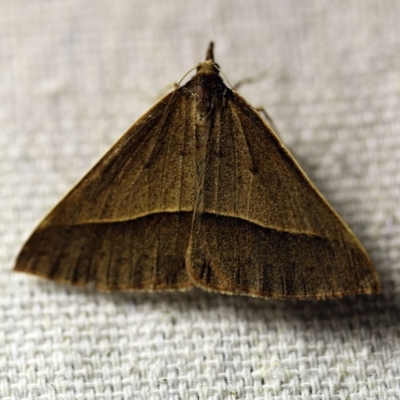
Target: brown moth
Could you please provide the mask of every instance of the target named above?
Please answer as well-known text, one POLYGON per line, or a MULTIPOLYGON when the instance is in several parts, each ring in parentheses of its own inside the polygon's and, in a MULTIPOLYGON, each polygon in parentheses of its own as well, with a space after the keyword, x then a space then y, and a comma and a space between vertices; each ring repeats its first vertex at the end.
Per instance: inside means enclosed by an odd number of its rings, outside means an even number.
POLYGON ((224 293, 278 299, 323 299, 348 295, 377 293, 381 290, 377 272, 363 247, 349 228, 318 191, 271 128, 251 105, 238 94, 226 86, 219 75, 220 68, 214 61, 211 42, 205 61, 198 65, 196 75, 188 82, 163 98, 136 122, 94 167, 43 220, 26 243, 18 257, 15 270, 34 274, 62 283, 83 286, 92 282, 100 290, 184 290, 195 287, 224 293))

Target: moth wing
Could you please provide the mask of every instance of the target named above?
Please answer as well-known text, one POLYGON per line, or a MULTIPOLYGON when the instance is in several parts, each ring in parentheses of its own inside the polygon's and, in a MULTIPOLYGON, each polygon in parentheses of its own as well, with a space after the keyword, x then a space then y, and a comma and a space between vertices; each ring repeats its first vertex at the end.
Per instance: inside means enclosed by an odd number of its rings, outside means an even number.
POLYGON ((312 184, 279 139, 259 116, 255 109, 235 92, 230 98, 217 102, 211 125, 213 130, 208 143, 204 174, 203 205, 195 215, 187 257, 188 273, 198 285, 210 290, 268 298, 295 299, 339 297, 349 294, 379 292, 379 283, 377 273, 366 252, 348 227, 312 184))
POLYGON ((190 105, 178 89, 161 100, 131 127, 97 164, 66 196, 49 214, 36 229, 23 248, 17 259, 15 270, 36 274, 59 282, 80 285, 94 282, 97 288, 108 290, 119 289, 184 289, 192 286, 187 274, 184 260, 190 233, 194 200, 195 141, 190 119, 181 116, 190 105))

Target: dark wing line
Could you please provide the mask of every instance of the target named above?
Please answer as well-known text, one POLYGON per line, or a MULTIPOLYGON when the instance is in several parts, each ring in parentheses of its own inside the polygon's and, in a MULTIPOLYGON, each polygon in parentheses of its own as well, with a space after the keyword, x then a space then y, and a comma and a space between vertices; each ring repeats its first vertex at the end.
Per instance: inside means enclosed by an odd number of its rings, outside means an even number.
MULTIPOLYGON (((153 213, 148 213, 132 218, 121 220, 111 220, 91 221, 75 223, 70 225, 64 224, 61 226, 83 226, 108 224, 110 225, 119 223, 124 222, 134 221, 144 217, 160 214, 159 212, 151 212, 153 213)), ((289 233, 293 234, 293 232, 291 231, 279 229, 260 224, 260 222, 256 220, 235 215, 231 215, 223 212, 214 213, 209 211, 205 212, 203 211, 204 214, 213 215, 217 217, 219 216, 241 220, 247 222, 249 222, 262 228, 269 229, 276 232, 289 233)), ((297 235, 306 235, 310 237, 320 237, 321 239, 325 239, 325 237, 306 232, 298 232, 297 235)), ((163 211, 162 214, 174 214, 179 213, 179 211, 163 211)), ((53 226, 57 226, 57 224, 53 224, 53 226)))

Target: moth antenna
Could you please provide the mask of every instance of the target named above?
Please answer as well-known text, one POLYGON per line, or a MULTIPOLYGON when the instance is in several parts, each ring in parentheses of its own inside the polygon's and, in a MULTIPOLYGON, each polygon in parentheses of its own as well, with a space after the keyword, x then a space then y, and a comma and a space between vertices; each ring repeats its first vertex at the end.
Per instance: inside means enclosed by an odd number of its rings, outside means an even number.
POLYGON ((231 84, 225 73, 221 70, 219 66, 218 67, 219 73, 220 73, 231 89, 234 90, 234 88, 231 84))
POLYGON ((179 88, 182 82, 191 71, 192 73, 192 71, 197 69, 199 67, 195 67, 191 69, 187 72, 185 74, 176 85, 178 86, 175 88, 179 88))

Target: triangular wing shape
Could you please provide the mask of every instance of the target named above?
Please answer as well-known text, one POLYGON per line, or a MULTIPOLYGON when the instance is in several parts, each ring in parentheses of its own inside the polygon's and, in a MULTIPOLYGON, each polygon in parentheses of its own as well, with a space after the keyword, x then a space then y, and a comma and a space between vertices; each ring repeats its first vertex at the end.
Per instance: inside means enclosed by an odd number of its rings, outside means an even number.
POLYGON ((201 287, 222 292, 281 299, 286 298, 298 299, 340 297, 349 294, 379 292, 379 282, 375 269, 362 246, 347 226, 309 180, 279 139, 258 115, 257 111, 236 93, 224 91, 214 95, 214 112, 210 114, 212 130, 207 144, 202 198, 196 213, 187 260, 189 274, 201 287))
POLYGON ((189 120, 182 116, 194 103, 181 96, 180 91, 176 90, 161 100, 127 131, 123 136, 97 164, 50 213, 38 227, 26 243, 17 260, 15 270, 32 273, 60 282, 81 285, 94 282, 98 288, 107 290, 118 289, 184 289, 192 286, 186 271, 184 259, 190 232, 195 195, 194 191, 195 149, 194 129, 189 120))
POLYGON ((349 294, 379 292, 379 278, 367 254, 352 232, 312 184, 279 139, 251 106, 237 94, 226 87, 219 75, 219 66, 214 63, 211 43, 205 61, 198 66, 196 75, 186 84, 161 100, 139 120, 42 222, 24 246, 17 260, 15 270, 33 273, 60 282, 83 285, 93 281, 98 288, 109 290, 140 289, 146 290, 185 289, 195 286, 226 293, 283 299, 298 299, 340 297, 349 294))

